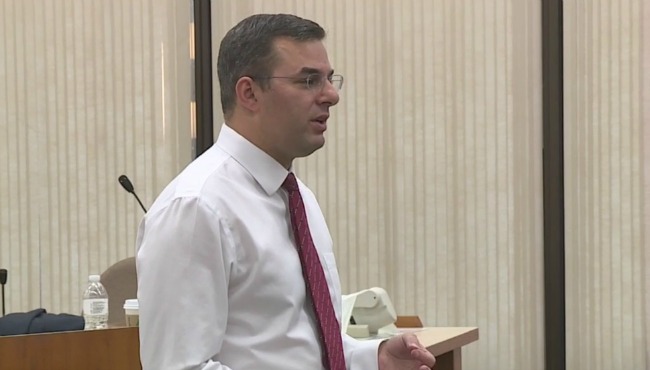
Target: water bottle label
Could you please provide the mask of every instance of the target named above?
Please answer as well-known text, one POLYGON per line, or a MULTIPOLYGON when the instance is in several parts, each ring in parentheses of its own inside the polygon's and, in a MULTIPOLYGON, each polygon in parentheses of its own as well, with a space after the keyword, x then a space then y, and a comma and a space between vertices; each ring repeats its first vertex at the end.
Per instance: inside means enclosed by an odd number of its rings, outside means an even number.
POLYGON ((104 315, 108 314, 108 299, 104 298, 100 298, 98 299, 88 299, 84 300, 83 305, 83 310, 84 314, 89 315, 104 315))

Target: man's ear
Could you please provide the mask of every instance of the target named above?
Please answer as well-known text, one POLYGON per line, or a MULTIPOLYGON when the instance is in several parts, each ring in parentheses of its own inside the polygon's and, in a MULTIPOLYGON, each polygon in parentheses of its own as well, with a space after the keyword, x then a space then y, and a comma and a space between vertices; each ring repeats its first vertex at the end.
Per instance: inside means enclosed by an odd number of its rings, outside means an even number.
POLYGON ((245 109, 252 111, 257 111, 259 108, 258 98, 261 91, 260 87, 255 82, 252 78, 248 76, 244 76, 239 79, 235 87, 236 97, 237 95, 238 104, 245 109))

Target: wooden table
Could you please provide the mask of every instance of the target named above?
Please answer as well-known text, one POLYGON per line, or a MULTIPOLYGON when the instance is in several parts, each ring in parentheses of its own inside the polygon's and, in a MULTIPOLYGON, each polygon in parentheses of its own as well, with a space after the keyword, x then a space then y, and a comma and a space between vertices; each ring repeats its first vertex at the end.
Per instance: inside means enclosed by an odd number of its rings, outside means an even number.
MULTIPOLYGON (((86 370, 91 368, 95 370, 140 370, 138 328, 111 328, 102 330, 67 332, 0 337, 0 369, 23 370, 86 370)), ((461 347, 478 339, 478 328, 420 328, 418 329, 402 329, 415 333, 423 344, 436 356, 437 360, 434 370, 461 370, 461 347)))
POLYGON ((435 327, 433 328, 411 329, 407 330, 414 332, 420 341, 436 358, 436 363, 434 370, 462 370, 461 350, 463 346, 478 340, 478 328, 474 327, 435 327))

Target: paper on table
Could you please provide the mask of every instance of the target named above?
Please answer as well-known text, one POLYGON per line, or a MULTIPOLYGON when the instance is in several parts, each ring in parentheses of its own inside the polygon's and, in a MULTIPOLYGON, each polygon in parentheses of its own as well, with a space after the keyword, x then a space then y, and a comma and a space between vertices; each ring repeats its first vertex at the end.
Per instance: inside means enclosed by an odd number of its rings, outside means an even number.
POLYGON ((351 294, 342 296, 342 322, 341 329, 342 333, 346 333, 350 320, 352 316, 352 313, 356 299, 359 293, 355 293, 351 294))

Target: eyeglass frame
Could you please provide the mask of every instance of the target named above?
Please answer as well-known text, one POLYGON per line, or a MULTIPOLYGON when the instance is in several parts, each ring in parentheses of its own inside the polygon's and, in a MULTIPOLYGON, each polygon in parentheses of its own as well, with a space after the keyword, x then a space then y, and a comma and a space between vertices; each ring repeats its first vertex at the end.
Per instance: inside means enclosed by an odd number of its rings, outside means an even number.
POLYGON ((310 73, 303 77, 297 76, 248 76, 254 80, 284 79, 292 80, 295 83, 303 84, 307 90, 314 91, 321 91, 325 86, 324 81, 328 81, 333 86, 337 92, 342 89, 344 81, 343 75, 339 74, 334 74, 326 76, 319 73, 310 73), (316 77, 314 76, 318 76, 317 83, 311 82, 310 78, 316 77))

